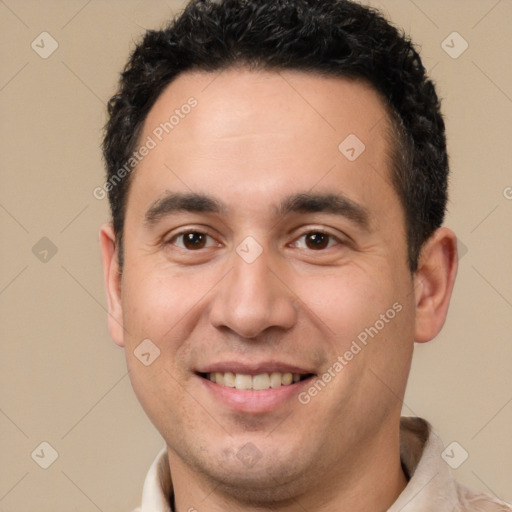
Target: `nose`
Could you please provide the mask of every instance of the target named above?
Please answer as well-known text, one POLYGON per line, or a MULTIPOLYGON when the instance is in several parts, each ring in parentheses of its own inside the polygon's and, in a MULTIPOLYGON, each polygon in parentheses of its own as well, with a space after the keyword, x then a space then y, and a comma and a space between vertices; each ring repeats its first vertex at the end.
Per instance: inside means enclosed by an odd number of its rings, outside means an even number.
POLYGON ((269 328, 277 328, 281 330, 288 330, 296 323, 297 309, 297 301, 290 286, 286 281, 286 277, 275 264, 270 268, 271 262, 266 250, 256 260, 249 263, 237 254, 233 254, 233 268, 219 284, 210 306, 210 322, 218 329, 228 329, 240 336, 248 339, 257 337, 269 328))

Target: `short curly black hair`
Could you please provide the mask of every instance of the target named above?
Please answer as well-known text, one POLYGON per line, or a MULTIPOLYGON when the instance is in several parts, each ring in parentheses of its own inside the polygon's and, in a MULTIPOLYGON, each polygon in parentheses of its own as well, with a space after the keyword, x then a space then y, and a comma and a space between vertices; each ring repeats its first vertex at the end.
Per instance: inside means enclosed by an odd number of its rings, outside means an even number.
POLYGON ((443 222, 447 198, 448 161, 444 123, 440 110, 440 101, 411 40, 387 21, 378 11, 348 0, 191 0, 182 13, 163 30, 147 32, 132 54, 121 76, 118 92, 109 100, 103 148, 107 171, 108 190, 115 235, 120 247, 119 258, 122 267, 122 245, 125 210, 131 174, 125 172, 125 179, 112 181, 130 158, 137 145, 142 126, 149 111, 166 86, 181 73, 191 70, 216 71, 242 65, 265 70, 292 70, 366 80, 380 94, 389 113, 391 132, 391 179, 405 212, 409 267, 412 273, 416 271, 421 246, 443 222))

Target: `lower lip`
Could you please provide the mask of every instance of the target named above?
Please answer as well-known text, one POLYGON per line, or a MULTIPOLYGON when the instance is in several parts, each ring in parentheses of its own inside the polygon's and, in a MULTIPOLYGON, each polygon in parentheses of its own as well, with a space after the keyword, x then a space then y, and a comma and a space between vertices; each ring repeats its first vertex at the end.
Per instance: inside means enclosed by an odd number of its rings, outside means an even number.
POLYGON ((241 390, 219 385, 205 378, 199 377, 208 390, 219 400, 235 412, 258 414, 269 412, 276 409, 281 406, 286 402, 296 397, 302 388, 309 385, 312 377, 292 384, 266 390, 241 390))

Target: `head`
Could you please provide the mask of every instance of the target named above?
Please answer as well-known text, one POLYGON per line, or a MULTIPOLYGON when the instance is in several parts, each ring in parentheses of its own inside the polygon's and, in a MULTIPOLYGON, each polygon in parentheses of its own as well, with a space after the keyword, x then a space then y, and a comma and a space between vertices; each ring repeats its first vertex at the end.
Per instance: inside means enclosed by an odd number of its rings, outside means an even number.
POLYGON ((401 202, 405 215, 409 265, 412 273, 416 270, 420 250, 423 244, 443 222, 447 198, 448 159, 446 150, 445 129, 438 98, 432 81, 428 79, 420 58, 411 41, 374 10, 346 0, 322 2, 303 0, 297 2, 285 1, 268 2, 227 0, 223 2, 194 1, 189 3, 183 14, 165 30, 148 32, 133 53, 122 75, 119 91, 109 102, 109 117, 103 146, 109 182, 109 201, 122 264, 122 242, 127 197, 137 160, 130 160, 142 141, 140 135, 148 113, 164 89, 178 76, 187 71, 200 70, 213 73, 242 66, 264 70, 295 70, 317 75, 359 80, 368 83, 379 95, 386 110, 391 172, 389 177, 401 202), (129 171, 119 179, 119 170, 128 167, 129 171))
POLYGON ((261 501, 287 499, 305 485, 327 486, 329 481, 363 468, 370 456, 383 457, 394 442, 414 341, 429 341, 443 326, 456 270, 455 236, 443 227, 448 169, 444 129, 437 95, 411 42, 374 11, 349 1, 227 0, 222 2, 193 1, 167 29, 147 32, 123 72, 118 93, 111 99, 104 148, 113 221, 102 229, 101 237, 110 315, 110 330, 115 343, 125 347, 132 384, 143 407, 166 441, 178 476, 189 469, 231 493, 261 501), (241 391, 229 387, 230 373, 238 374, 236 387, 268 387, 270 379, 280 379, 278 389, 241 391))

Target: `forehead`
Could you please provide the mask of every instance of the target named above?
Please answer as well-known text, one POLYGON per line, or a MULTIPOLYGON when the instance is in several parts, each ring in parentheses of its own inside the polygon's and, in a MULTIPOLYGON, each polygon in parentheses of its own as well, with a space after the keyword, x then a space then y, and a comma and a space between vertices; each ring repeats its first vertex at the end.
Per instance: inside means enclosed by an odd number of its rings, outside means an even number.
POLYGON ((221 195, 229 194, 243 205, 249 191, 252 198, 266 200, 283 187, 300 192, 322 186, 328 190, 340 178, 344 188, 352 189, 353 198, 370 200, 381 189, 391 192, 388 176, 388 116, 383 103, 376 91, 365 82, 296 71, 267 71, 238 68, 215 72, 187 72, 180 75, 164 90, 150 111, 145 121, 139 143, 153 140, 154 146, 138 165, 131 187, 141 187, 152 199, 163 192, 162 187, 187 189, 197 192, 213 188, 221 195))

